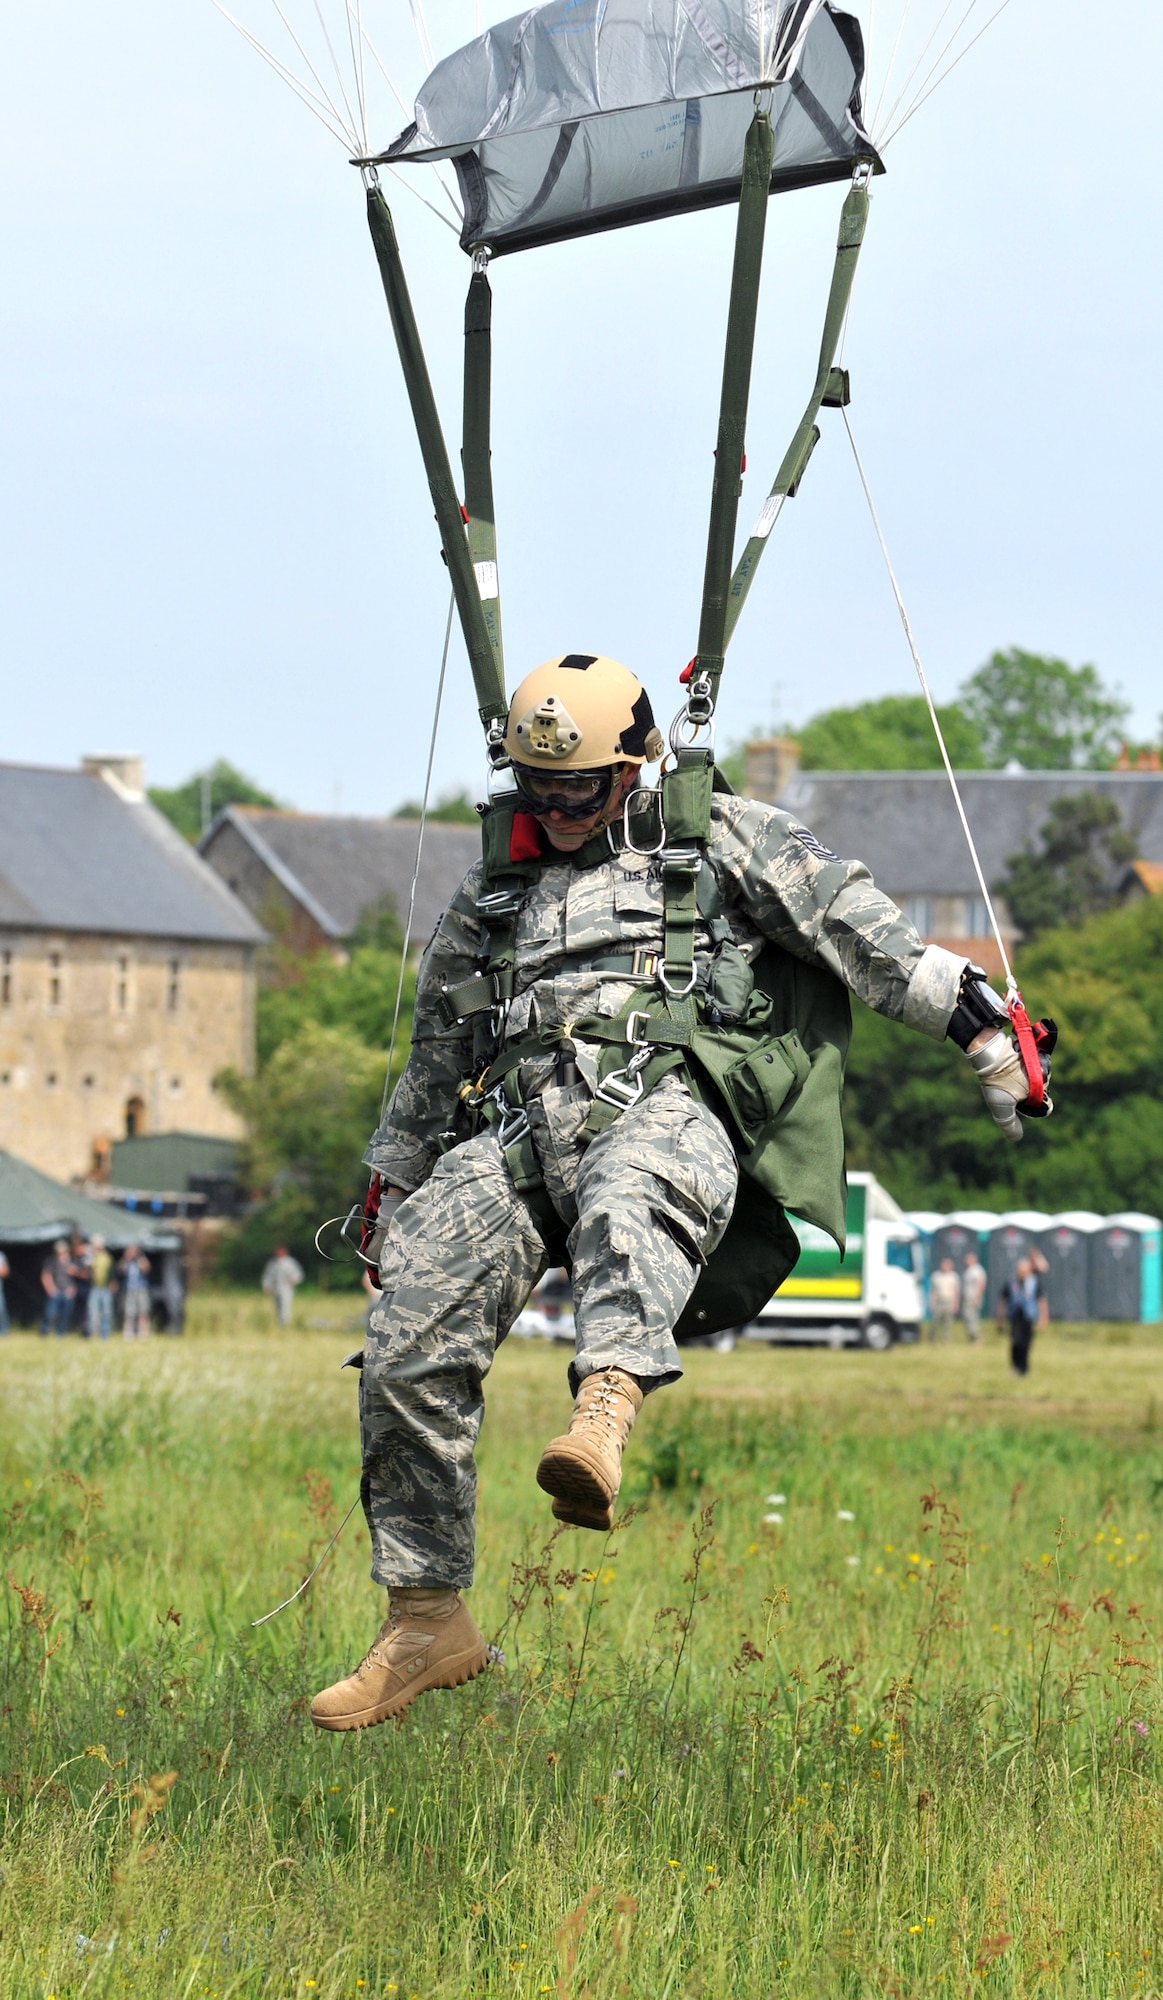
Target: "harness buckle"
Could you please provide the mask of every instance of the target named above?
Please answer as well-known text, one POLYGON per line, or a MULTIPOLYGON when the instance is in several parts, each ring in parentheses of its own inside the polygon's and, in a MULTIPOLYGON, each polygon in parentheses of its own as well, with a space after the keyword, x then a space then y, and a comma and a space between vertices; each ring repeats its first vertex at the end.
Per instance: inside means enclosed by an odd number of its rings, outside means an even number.
POLYGON ((680 987, 670 980, 666 959, 662 959, 657 969, 657 976, 660 984, 667 995, 672 998, 686 998, 693 990, 697 981, 697 966, 692 962, 690 974, 686 984, 680 987))
POLYGON ((649 1047, 645 1034, 638 1031, 637 1023, 647 1023, 649 1016, 645 1010, 633 1010, 627 1018, 626 1026, 627 1030, 626 1041, 634 1049, 649 1047))
POLYGON ((661 853, 665 847, 667 835, 661 807, 661 795, 659 791, 636 791, 628 793, 623 810, 623 844, 625 851, 640 856, 653 856, 661 853), (634 840, 631 829, 632 812, 639 809, 634 802, 644 800, 658 804, 659 837, 653 846, 638 846, 634 840))
MULTIPOLYGON (((641 1072, 652 1056, 650 1044, 629 1038, 635 1051, 627 1065, 610 1073, 598 1086, 595 1096, 623 1112, 637 1103, 645 1092, 641 1072)), ((639 1010, 629 1017, 628 1026, 632 1026, 635 1020, 649 1018, 639 1010)))
POLYGON ((518 914, 525 891, 518 889, 506 889, 488 892, 476 899, 476 908, 486 922, 491 918, 518 914))
POLYGON ((499 1143, 504 1150, 523 1139, 529 1131, 529 1118, 525 1105, 510 1105, 505 1095, 503 1082, 488 1094, 497 1108, 500 1120, 496 1132, 499 1143))

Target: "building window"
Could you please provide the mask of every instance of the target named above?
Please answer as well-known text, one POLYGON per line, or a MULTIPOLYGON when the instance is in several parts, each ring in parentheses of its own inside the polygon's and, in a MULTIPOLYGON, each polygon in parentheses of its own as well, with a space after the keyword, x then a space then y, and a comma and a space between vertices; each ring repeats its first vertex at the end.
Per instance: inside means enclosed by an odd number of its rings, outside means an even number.
POLYGON ((96 1084, 96 1077, 91 1073, 87 1073, 82 1078, 82 1087, 86 1090, 90 1090, 94 1088, 96 1084))
POLYGON ((12 976, 13 954, 12 950, 6 948, 0 955, 0 1005, 7 1006, 12 1005, 12 976))
POLYGON ((180 1076, 171 1076, 169 1080, 169 1089, 171 1093, 175 1095, 180 1094, 182 1087, 182 1081, 180 1076))
POLYGON ((48 1072, 45 1079, 47 1089, 55 1089, 58 1080, 56 1072, 48 1072))
POLYGON ((172 1013, 178 1010, 180 999, 180 959, 172 958, 168 965, 167 992, 167 1010, 172 1013))
POLYGON ((145 1105, 144 1100, 137 1094, 127 1100, 125 1107, 125 1136, 130 1139, 143 1136, 146 1128, 145 1105))
POLYGON ((991 934, 987 908, 984 898, 978 897, 965 898, 965 926, 963 935, 970 938, 981 938, 991 934))
POLYGON ((116 1011, 124 1013, 129 1011, 130 999, 130 960, 128 955, 120 955, 117 960, 117 974, 115 990, 116 1011))
POLYGON ((920 896, 902 898, 901 907, 902 913, 924 938, 932 932, 932 898, 920 896))
POLYGON ((47 991, 49 1007, 58 1008, 62 1002, 62 981, 61 977, 62 955, 60 951, 55 950, 48 953, 48 984, 47 991))

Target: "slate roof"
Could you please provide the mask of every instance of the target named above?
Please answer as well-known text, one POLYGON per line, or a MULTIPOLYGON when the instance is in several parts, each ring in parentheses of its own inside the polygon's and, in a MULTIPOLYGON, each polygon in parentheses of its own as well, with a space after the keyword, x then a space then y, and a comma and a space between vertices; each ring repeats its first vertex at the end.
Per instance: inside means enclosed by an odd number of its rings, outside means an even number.
MULTIPOLYGON (((892 895, 973 895, 977 888, 966 843, 944 771, 885 773, 798 771, 785 786, 778 801, 839 855, 864 861, 880 886, 892 895)), ((1140 858, 1163 863, 1163 774, 1143 772, 1012 772, 1002 771, 958 773, 958 782, 988 885, 993 885, 1005 874, 1008 856, 1036 842, 1052 802, 1065 794, 1092 791, 1115 798, 1140 858)))
POLYGON ((99 775, 84 771, 0 764, 0 925, 48 930, 249 944, 262 943, 266 933, 196 851, 146 799, 130 799, 99 775))
MULTIPOLYGON (((419 827, 415 820, 299 814, 265 808, 228 807, 203 838, 202 850, 212 861, 215 833, 224 822, 229 822, 328 935, 339 942, 351 935, 363 910, 391 891, 401 920, 405 921, 419 827)), ((413 941, 428 939, 448 901, 482 850, 479 825, 427 822, 412 927, 413 941)))

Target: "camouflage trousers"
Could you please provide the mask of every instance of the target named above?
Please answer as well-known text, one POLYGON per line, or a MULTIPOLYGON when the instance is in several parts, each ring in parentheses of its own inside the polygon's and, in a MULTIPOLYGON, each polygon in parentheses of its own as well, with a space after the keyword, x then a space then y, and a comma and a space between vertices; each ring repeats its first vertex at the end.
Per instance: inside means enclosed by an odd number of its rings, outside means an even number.
MULTIPOLYGON (((396 1213, 381 1260, 382 1295, 370 1317, 360 1392, 363 1503, 373 1546, 372 1578, 388 1586, 468 1586, 473 1578, 476 1484, 474 1449, 484 1412, 482 1386, 493 1356, 547 1265, 545 1247, 493 1133, 483 1133, 448 1154, 396 1213)), ((548 1087, 528 1100, 530 1123, 547 1190, 566 1227, 573 1270, 576 1352, 569 1373, 573 1394, 581 1378, 612 1365, 626 1369, 648 1389, 678 1379, 681 1367, 672 1329, 695 1285, 700 1265, 722 1238, 734 1205, 739 1167, 728 1134, 676 1076, 668 1076, 588 1145, 578 1143, 591 1101, 587 1086, 548 1087)))

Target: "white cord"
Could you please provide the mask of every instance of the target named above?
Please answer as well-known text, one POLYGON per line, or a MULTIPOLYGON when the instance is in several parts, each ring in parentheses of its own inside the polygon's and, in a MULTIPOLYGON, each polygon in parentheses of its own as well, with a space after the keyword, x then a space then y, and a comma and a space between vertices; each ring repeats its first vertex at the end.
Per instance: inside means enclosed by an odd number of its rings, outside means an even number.
POLYGON ((262 1617, 251 1622, 251 1628, 254 1629, 264 1624, 295 1602, 307 1588, 321 1568, 338 1540, 360 1501, 360 1496, 359 1492, 315 1564, 293 1594, 262 1617))
POLYGON ((455 599, 451 594, 450 599, 433 718, 419 825, 400 963, 384 1088, 381 1104, 381 1120, 386 1110, 391 1090, 392 1072, 409 946, 411 937, 418 880, 424 841, 435 751, 448 663, 455 599))
POLYGON ((847 409, 842 409, 842 414, 861 483, 912 658, 927 706, 993 933, 998 946, 1006 981, 1007 997, 1017 996, 1018 989, 950 759, 930 689, 852 429, 847 409))

